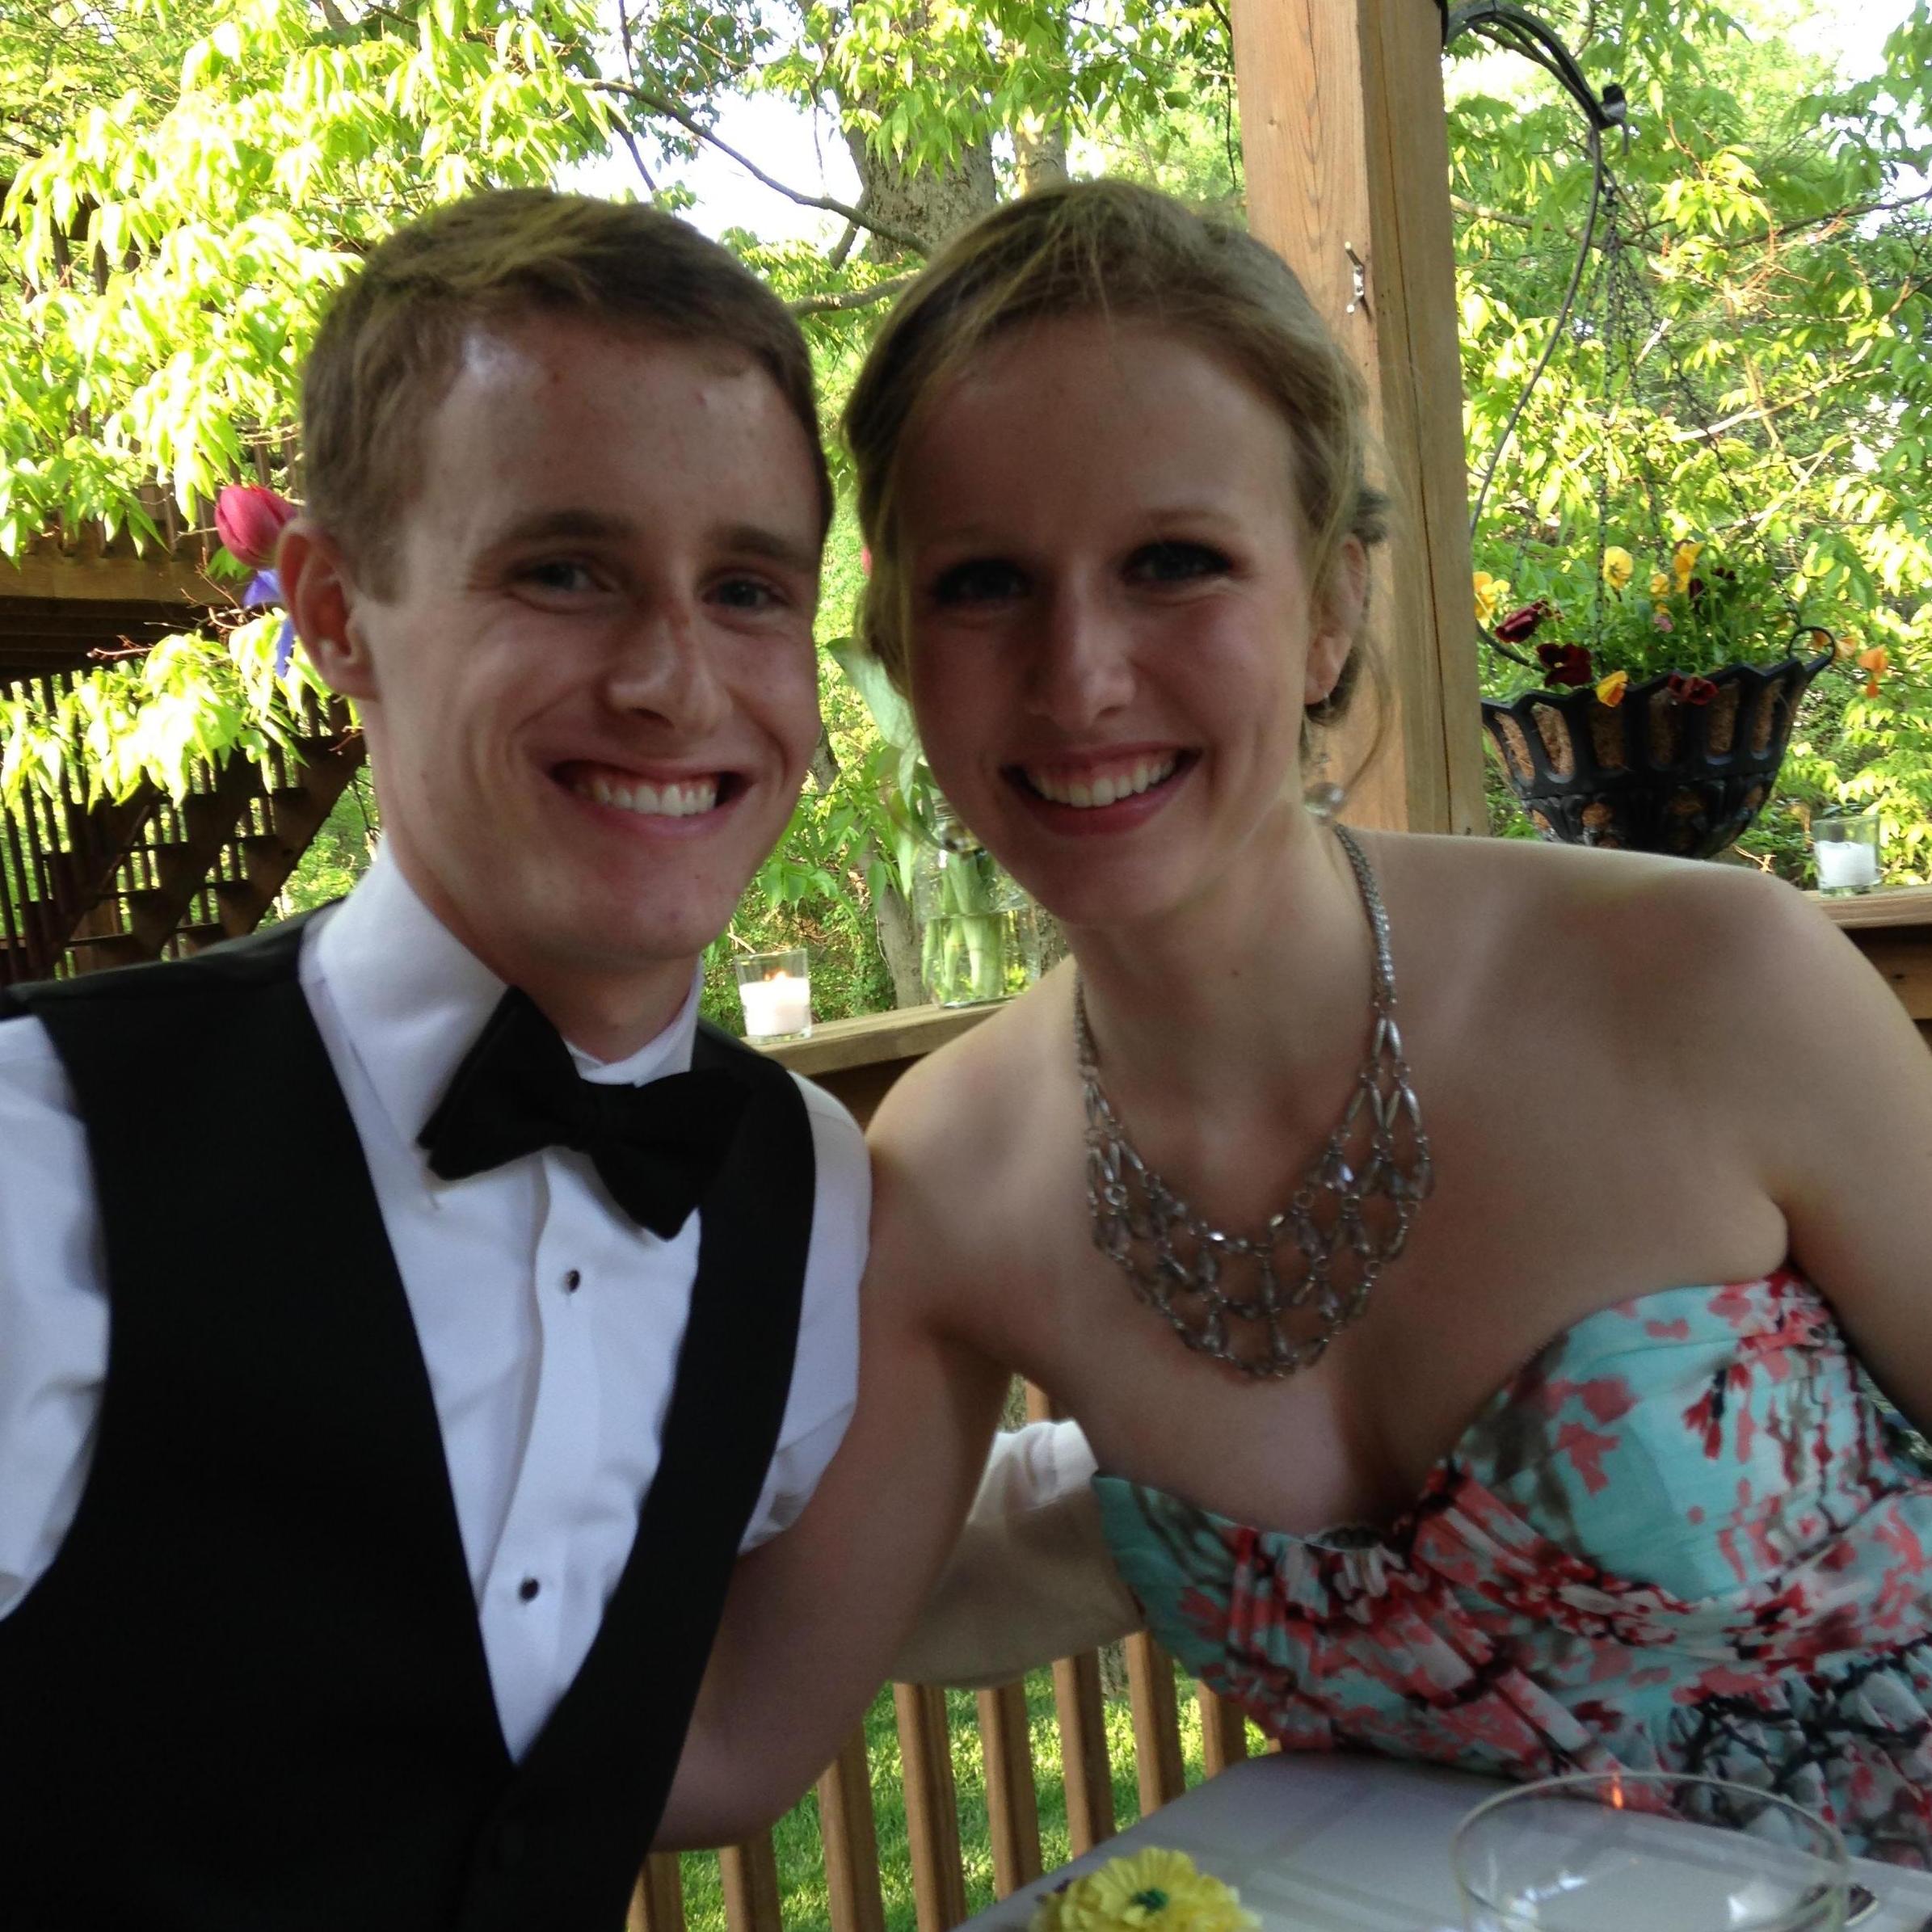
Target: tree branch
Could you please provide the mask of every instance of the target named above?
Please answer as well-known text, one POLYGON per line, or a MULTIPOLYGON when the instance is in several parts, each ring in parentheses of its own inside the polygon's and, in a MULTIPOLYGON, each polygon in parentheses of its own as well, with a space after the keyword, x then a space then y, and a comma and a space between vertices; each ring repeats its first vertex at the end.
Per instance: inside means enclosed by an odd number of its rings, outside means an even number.
POLYGON ((917 279, 914 274, 906 274, 857 289, 832 295, 802 298, 788 302, 786 305, 793 315, 800 318, 820 314, 855 310, 897 295, 917 279))
MULTIPOLYGON (((830 258, 830 266, 835 269, 843 268, 857 238, 859 230, 856 225, 848 221, 830 258)), ((869 188, 863 188, 857 205, 863 211, 869 196, 869 188)), ((814 141, 816 141, 816 130, 814 126, 814 141)), ((821 164, 823 167, 823 156, 821 153, 821 164)))
POLYGON ((667 117, 739 166, 762 185, 804 207, 823 210, 893 242, 924 258, 931 252, 928 242, 910 231, 874 220, 859 209, 830 196, 810 195, 778 181, 676 104, 639 86, 604 81, 592 83, 596 89, 633 100, 648 112, 667 117))
POLYGON ((642 155, 632 130, 627 122, 619 122, 618 133, 648 192, 655 196, 657 192, 657 184, 642 155))

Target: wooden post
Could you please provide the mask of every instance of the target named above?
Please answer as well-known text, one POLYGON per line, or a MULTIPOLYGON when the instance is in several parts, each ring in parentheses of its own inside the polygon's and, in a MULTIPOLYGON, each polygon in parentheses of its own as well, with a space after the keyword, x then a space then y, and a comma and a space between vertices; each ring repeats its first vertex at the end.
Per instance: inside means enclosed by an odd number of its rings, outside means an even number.
POLYGON ((985 1758, 987 1794, 996 1898, 1004 1899, 1042 1873, 1042 1858, 1036 1788, 1025 1685, 1017 1681, 977 1693, 977 1712, 985 1758))
POLYGON ((782 1932, 780 1896, 773 1844, 768 1831, 739 1846, 722 1849, 719 1854, 724 1905, 728 1932, 782 1932))
MULTIPOLYGON (((1366 379, 1395 510, 1395 541, 1375 581, 1373 630, 1390 672, 1391 709, 1383 751, 1352 785, 1348 819, 1357 823, 1420 831, 1471 832, 1484 827, 1483 777, 1446 120, 1442 82, 1441 15, 1433 0, 1231 0, 1249 226, 1290 263, 1366 379)), ((1336 734, 1334 776, 1345 781, 1360 762, 1374 727, 1366 704, 1336 734)))
POLYGON ((1061 1742, 1066 1807, 1071 1852, 1076 1857, 1113 1834, 1117 1827, 1098 1656, 1092 1652, 1055 1662, 1053 1669, 1056 1712, 1061 1742))
POLYGON ((650 1854, 640 1873, 627 1917, 626 1932, 685 1932, 680 1863, 676 1854, 655 1853, 650 1854))
POLYGON ((957 1796, 944 1692, 936 1686, 896 1684, 894 1691, 902 1757, 907 1833, 911 1862, 918 1932, 950 1932, 967 1917, 958 1826, 957 1796))
POLYGON ((831 1923, 834 1932, 884 1932, 884 1917, 874 1814, 865 1733, 862 1727, 855 1732, 817 1783, 831 1923))
POLYGON ((1135 1745, 1139 1807, 1143 1816, 1184 1794, 1185 1771, 1181 1745, 1172 1658, 1146 1632, 1138 1632, 1125 1639, 1135 1745))
POLYGON ((1210 1778, 1248 1757, 1245 1719, 1239 1707, 1219 1696, 1204 1683, 1197 1686, 1198 1702, 1202 1723, 1204 1771, 1210 1778))

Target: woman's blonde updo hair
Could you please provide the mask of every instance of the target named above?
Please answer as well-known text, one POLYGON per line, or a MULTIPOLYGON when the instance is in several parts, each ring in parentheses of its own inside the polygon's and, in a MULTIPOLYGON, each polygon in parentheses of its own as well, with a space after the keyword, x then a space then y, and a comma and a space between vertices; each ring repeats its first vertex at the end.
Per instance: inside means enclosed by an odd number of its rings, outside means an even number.
MULTIPOLYGON (((1363 387, 1291 270, 1272 251, 1237 228, 1203 217, 1166 196, 1134 183, 1105 179, 1047 188, 1004 205, 957 235, 921 274, 875 339, 844 414, 844 431, 856 465, 859 520, 873 560, 858 612, 859 638, 903 690, 907 682, 910 601, 897 526, 900 460, 920 411, 995 339, 1026 322, 1089 315, 1155 326, 1185 339, 1228 367, 1274 406, 1291 434, 1313 595, 1327 596, 1344 540, 1352 535, 1370 547, 1386 537, 1387 498, 1365 480, 1368 436, 1363 387)), ((1318 724, 1339 718, 1360 679, 1366 647, 1357 637, 1333 690, 1307 713, 1318 724)))

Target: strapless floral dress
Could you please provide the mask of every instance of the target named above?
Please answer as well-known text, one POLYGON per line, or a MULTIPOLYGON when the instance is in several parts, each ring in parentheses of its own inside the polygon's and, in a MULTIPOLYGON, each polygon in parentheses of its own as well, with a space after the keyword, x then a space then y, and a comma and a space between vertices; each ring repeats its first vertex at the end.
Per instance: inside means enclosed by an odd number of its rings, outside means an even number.
POLYGON ((1783 1794, 1835 1820, 1856 1852, 1920 1867, 1932 1864, 1932 1447, 1884 1400, 1809 1282, 1788 1269, 1754 1282, 1667 1289, 1589 1315, 1548 1344, 1485 1404, 1404 1517, 1386 1530, 1309 1538, 1244 1526, 1155 1491, 1103 1475, 1095 1479, 1109 1547, 1156 1635, 1194 1673, 1290 1749, 1362 1748, 1526 1778, 1577 1770, 1661 1767, 1733 1779, 1783 1794))

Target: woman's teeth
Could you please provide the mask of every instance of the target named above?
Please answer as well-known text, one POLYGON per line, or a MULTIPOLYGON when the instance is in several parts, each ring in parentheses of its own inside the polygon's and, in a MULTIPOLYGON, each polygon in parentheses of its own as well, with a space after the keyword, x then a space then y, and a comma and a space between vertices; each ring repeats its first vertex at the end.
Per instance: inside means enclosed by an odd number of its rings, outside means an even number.
POLYGON ((714 778, 657 786, 639 781, 612 781, 600 777, 579 781, 573 788, 579 796, 602 805, 612 806, 641 814, 680 817, 709 811, 716 806, 718 786, 714 778))
POLYGON ((1159 760, 1139 763, 1130 770, 1106 773, 1086 780, 1065 780, 1050 772, 1025 768, 1025 774, 1030 786, 1047 800, 1079 809, 1101 808, 1140 793, 1171 777, 1179 761, 1176 755, 1159 760))

